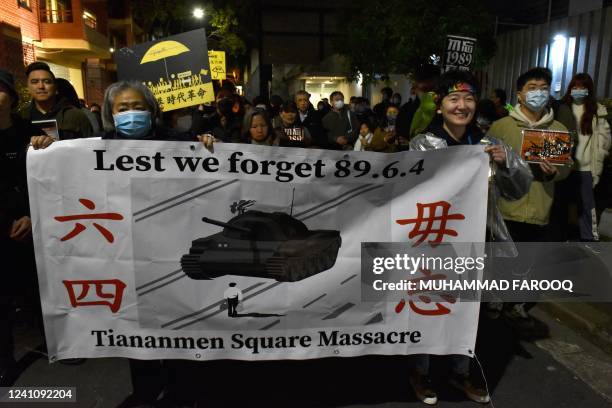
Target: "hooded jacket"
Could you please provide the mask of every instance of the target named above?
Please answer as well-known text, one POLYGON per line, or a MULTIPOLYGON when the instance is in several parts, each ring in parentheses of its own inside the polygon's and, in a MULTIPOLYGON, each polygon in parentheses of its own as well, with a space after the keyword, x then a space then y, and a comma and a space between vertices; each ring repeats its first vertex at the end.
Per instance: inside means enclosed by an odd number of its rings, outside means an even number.
MULTIPOLYGON (((608 113, 606 107, 598 103, 597 106, 597 112, 593 119, 592 125, 593 133, 589 139, 587 149, 590 149, 590 154, 591 160, 590 165, 590 169, 593 179, 593 187, 598 184, 603 170, 605 158, 609 155, 612 142, 611 137, 610 125, 607 120, 608 113)), ((579 124, 577 124, 571 107, 566 104, 560 104, 557 110, 555 110, 555 118, 564 125, 571 131, 578 131, 579 124)))
MULTIPOLYGON (((564 179, 570 172, 570 166, 557 166, 558 173, 552 178, 544 174, 538 165, 529 164, 534 178, 527 194, 517 200, 512 201, 502 197, 499 201, 499 207, 504 219, 519 222, 540 225, 548 225, 549 217, 554 195, 554 182, 564 179)), ((516 151, 520 153, 522 142, 522 129, 541 129, 561 131, 567 131, 567 127, 554 120, 553 110, 547 111, 538 122, 531 122, 521 111, 522 107, 518 104, 509 115, 493 123, 487 135, 494 137, 506 143, 516 151)))

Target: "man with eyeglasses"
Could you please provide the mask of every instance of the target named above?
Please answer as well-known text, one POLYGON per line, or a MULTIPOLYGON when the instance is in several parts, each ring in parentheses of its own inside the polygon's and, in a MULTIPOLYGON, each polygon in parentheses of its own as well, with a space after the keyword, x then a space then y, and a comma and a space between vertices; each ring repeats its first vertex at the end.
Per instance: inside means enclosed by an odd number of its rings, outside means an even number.
MULTIPOLYGON (((27 87, 32 99, 30 105, 22 110, 21 116, 33 122, 50 121, 55 120, 57 124, 57 135, 52 135, 59 137, 60 140, 92 137, 93 135, 91 124, 87 117, 78 107, 71 105, 67 99, 62 97, 58 92, 55 76, 48 65, 43 62, 34 62, 26 68, 27 87)), ((46 128, 50 122, 45 123, 43 122, 40 127, 46 128)))

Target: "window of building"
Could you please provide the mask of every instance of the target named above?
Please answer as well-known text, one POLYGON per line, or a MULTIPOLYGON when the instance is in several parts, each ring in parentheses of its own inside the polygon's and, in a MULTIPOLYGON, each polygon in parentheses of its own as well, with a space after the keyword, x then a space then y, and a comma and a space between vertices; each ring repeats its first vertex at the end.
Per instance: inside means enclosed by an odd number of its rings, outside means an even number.
POLYGON ((44 8, 41 8, 40 12, 40 16, 41 22, 48 23, 60 23, 73 22, 72 9, 70 0, 45 0, 43 4, 41 1, 41 7, 44 3, 44 8))
POLYGON ((84 24, 88 26, 93 29, 96 29, 97 25, 97 19, 95 15, 89 11, 84 9, 83 14, 83 18, 84 24))
POLYGON ((30 11, 32 11, 30 5, 30 0, 17 0, 17 4, 19 8, 24 8, 30 11))

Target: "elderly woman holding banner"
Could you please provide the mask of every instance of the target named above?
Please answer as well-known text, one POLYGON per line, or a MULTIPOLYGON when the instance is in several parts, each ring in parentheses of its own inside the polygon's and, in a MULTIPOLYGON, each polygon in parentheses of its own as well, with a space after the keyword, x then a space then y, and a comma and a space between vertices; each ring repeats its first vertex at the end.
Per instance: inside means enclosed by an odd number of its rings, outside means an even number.
MULTIPOLYGON (((194 141, 193 135, 187 132, 179 132, 161 123, 161 111, 154 96, 148 88, 138 81, 120 81, 109 86, 106 91, 102 111, 102 118, 104 130, 103 139, 124 139, 186 141, 194 141)), ((155 360, 144 361, 140 360, 130 360, 130 370, 132 379, 133 393, 122 405, 127 406, 155 404, 160 395, 164 392, 164 398, 178 404, 189 403, 181 400, 188 394, 168 383, 168 379, 176 377, 182 372, 182 365, 188 364, 177 360, 167 360, 163 361, 155 360)), ((206 148, 212 150, 214 139, 211 135, 198 135, 197 139, 203 143, 206 148)))
MULTIPOLYGON (((106 89, 102 110, 102 116, 103 128, 102 139, 131 140, 194 141, 197 139, 189 133, 181 133, 162 124, 161 119, 161 110, 155 98, 149 89, 140 82, 133 80, 116 82, 106 89)), ((174 377, 181 372, 181 361, 165 360, 130 360, 130 368, 133 393, 120 406, 124 407, 139 406, 153 406, 163 392, 166 400, 175 398, 180 400, 183 392, 169 388, 168 378, 174 377)), ((31 144, 35 149, 48 147, 54 139, 44 136, 32 138, 31 144)), ((211 135, 198 135, 197 138, 207 149, 212 150, 214 139, 211 135)), ((172 401, 180 404, 186 401, 172 401)))

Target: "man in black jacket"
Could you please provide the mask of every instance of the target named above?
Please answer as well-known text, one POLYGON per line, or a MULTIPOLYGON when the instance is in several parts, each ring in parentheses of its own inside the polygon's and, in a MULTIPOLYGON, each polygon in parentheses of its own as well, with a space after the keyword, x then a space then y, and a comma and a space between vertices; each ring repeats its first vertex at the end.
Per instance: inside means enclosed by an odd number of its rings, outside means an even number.
POLYGON ((344 97, 341 91, 335 91, 330 94, 330 98, 332 102, 332 110, 325 115, 322 119, 322 125, 326 133, 328 142, 333 150, 352 150, 352 146, 358 137, 360 125, 354 113, 349 110, 344 104, 344 97))
POLYGON ((382 101, 374 106, 373 110, 376 117, 377 123, 380 124, 384 120, 386 115, 386 111, 388 107, 391 103, 391 99, 393 94, 393 90, 389 87, 385 87, 381 89, 382 101))
POLYGON ((94 136, 91 124, 88 118, 79 108, 72 105, 67 99, 59 97, 57 88, 56 79, 49 66, 43 62, 34 62, 26 68, 27 83, 28 89, 32 97, 32 101, 28 107, 23 109, 20 116, 30 121, 56 120, 59 139, 65 139, 86 138, 94 136))
POLYGON ((30 293, 34 307, 41 307, 37 295, 37 283, 31 239, 31 227, 27 191, 26 164, 26 150, 31 137, 41 135, 42 131, 16 115, 11 114, 11 110, 17 105, 18 99, 12 75, 6 71, 0 69, 0 258, 4 260, 5 265, 2 284, 0 286, 0 386, 6 386, 11 383, 12 369, 15 364, 12 331, 16 301, 18 296, 30 293))
POLYGON ((316 111, 309 101, 310 95, 306 90, 299 90, 295 95, 295 100, 298 110, 298 115, 296 119, 296 124, 303 127, 307 128, 313 140, 312 145, 323 149, 328 147, 327 138, 321 123, 321 116, 318 111, 316 111))

